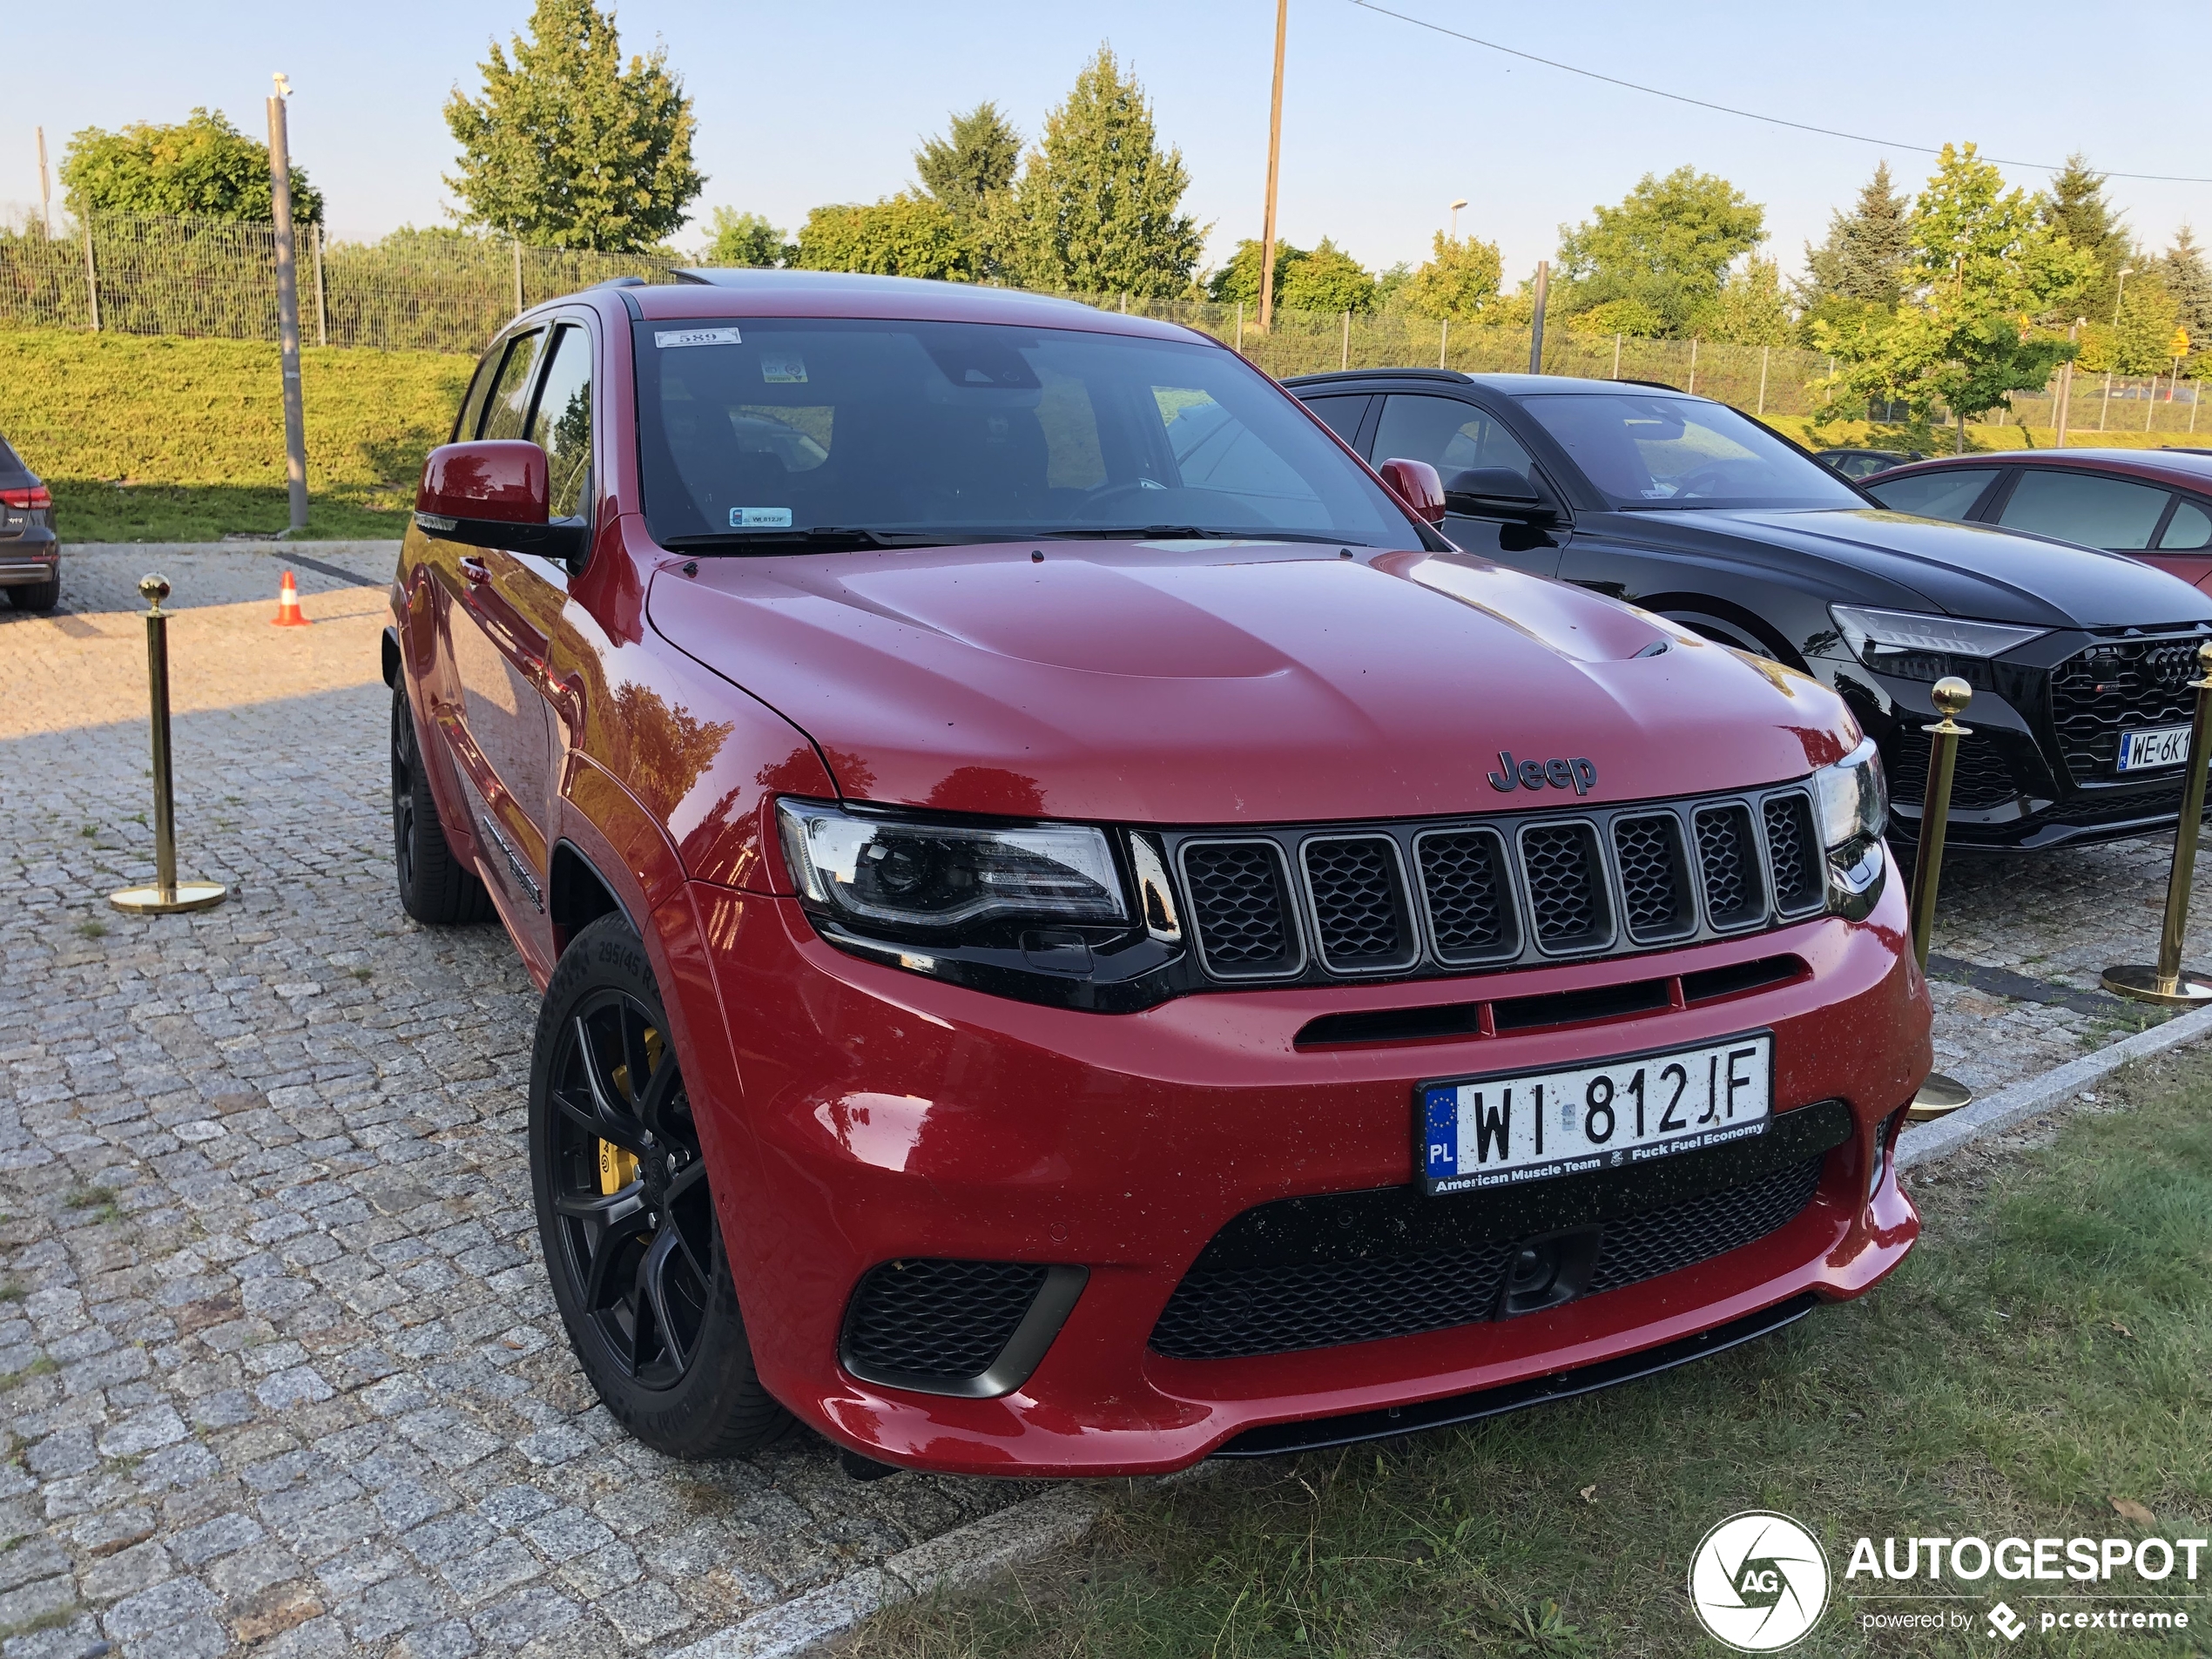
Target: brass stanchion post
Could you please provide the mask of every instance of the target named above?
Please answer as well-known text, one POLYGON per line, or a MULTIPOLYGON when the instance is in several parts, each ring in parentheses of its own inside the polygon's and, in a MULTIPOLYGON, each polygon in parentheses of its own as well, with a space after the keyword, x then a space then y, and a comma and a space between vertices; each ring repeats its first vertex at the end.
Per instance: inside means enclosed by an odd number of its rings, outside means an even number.
POLYGON ((2212 725, 2212 641, 2198 647, 2199 678, 2190 684, 2197 693, 2186 760, 2186 775, 2156 964, 2111 966, 2101 976, 2104 988, 2121 995, 2166 1006, 2189 1006, 2212 1001, 2212 979, 2183 971, 2181 961, 2195 863, 2207 791, 2207 727, 2212 725))
POLYGON ((168 617, 159 606, 172 590, 165 578, 148 574, 138 585, 151 607, 146 617, 152 765, 155 802, 156 880, 152 886, 126 888, 110 894, 110 903, 118 910, 142 914, 160 914, 207 909, 223 901, 228 891, 224 885, 200 881, 179 881, 176 872, 172 767, 165 627, 168 617))
MULTIPOLYGON (((1932 701, 1941 719, 1923 728, 1932 740, 1909 904, 1912 946, 1917 965, 1925 973, 1947 824, 1958 740, 1972 732, 1955 720, 1972 700, 1972 688, 1966 680, 1946 675, 1932 687, 1932 701)), ((1908 1110, 1908 1121, 1925 1121, 1958 1109, 1972 1102, 1972 1090, 1954 1078, 1932 1071, 1908 1110)))

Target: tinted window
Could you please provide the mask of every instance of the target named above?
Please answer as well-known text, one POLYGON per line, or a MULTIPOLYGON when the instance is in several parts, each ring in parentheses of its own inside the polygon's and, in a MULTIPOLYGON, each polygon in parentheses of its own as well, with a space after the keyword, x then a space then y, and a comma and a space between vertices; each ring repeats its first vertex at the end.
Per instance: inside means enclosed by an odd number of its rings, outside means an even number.
POLYGON ((2173 516, 2158 540, 2161 550, 2202 550, 2212 544, 2212 516, 2199 504, 2185 499, 2177 502, 2173 516))
POLYGON ((1616 509, 1636 510, 1725 507, 1851 507, 1864 504, 1856 494, 1831 471, 1730 408, 1703 400, 1648 394, 1535 394, 1517 398, 1616 509))
POLYGON ((1307 399, 1308 407, 1348 444, 1356 443, 1359 428, 1371 398, 1366 395, 1336 395, 1307 399))
POLYGON ((977 324, 739 318, 731 322, 636 325, 641 450, 648 517, 657 537, 745 535, 828 527, 975 537, 1143 532, 1167 526, 1221 535, 1291 534, 1371 544, 1417 545, 1415 530, 1384 491, 1295 408, 1278 388, 1230 353, 1210 347, 1116 334, 977 324))
POLYGON ((2167 491, 2116 478, 2060 470, 2025 469, 1998 520, 2003 525, 2089 546, 2114 550, 2146 549, 2168 498, 2167 491))
POLYGON ((585 510, 584 496, 591 457, 591 341, 585 328, 566 325, 556 334, 528 435, 549 455, 549 507, 552 517, 575 516, 585 510))
POLYGON ((1393 395, 1386 397, 1372 453, 1378 462, 1398 457, 1426 462, 1435 467, 1447 485, 1457 472, 1477 467, 1506 467, 1527 477, 1533 463, 1526 450, 1493 416, 1474 405, 1455 399, 1420 395, 1393 395))
POLYGON ((1860 454, 1844 457, 1831 463, 1843 475, 1856 480, 1865 479, 1897 464, 1892 458, 1877 455, 1860 454))
POLYGON ((481 421, 484 402, 489 390, 498 362, 502 355, 502 349, 496 347, 481 359, 469 385, 453 428, 454 441, 464 441, 475 437, 481 421))
POLYGON ((1872 480, 1865 486, 1868 492, 1891 510, 1922 516, 1958 521, 1965 520, 1997 473, 1994 468, 1966 468, 1872 480))
POLYGON ((524 435, 531 377, 544 339, 543 331, 531 331, 511 341, 486 405, 480 436, 485 439, 519 439, 524 435))

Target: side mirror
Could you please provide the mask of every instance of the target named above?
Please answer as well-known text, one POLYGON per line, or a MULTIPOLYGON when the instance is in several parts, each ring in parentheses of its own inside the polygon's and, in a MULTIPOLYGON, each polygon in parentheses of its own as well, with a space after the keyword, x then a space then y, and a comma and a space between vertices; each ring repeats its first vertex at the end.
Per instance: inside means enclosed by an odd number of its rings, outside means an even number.
POLYGON ((1556 512, 1533 483, 1521 473, 1510 468, 1489 467, 1467 469, 1455 474, 1444 489, 1451 510, 1472 516, 1485 516, 1531 523, 1549 523, 1557 517, 1556 512))
POLYGON ((581 524, 549 523, 549 469, 546 453, 536 443, 516 440, 488 440, 442 445, 428 456, 418 490, 415 517, 425 532, 464 544, 532 553, 559 560, 571 560, 583 550, 586 532, 581 524))
POLYGON ((1394 458, 1384 461, 1377 470, 1383 482, 1412 513, 1433 526, 1440 525, 1447 511, 1445 492, 1436 469, 1424 461, 1394 458))

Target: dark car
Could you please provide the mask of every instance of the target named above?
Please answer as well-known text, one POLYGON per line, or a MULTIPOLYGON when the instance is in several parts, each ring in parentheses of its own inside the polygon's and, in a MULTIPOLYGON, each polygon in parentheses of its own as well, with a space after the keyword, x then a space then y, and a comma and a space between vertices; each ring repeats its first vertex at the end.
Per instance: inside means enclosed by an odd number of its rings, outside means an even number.
MULTIPOLYGON (((526 1129, 545 1270, 584 1372, 617 1419, 663 1453, 726 1457, 762 1441, 789 1410, 843 1447, 881 1461, 979 1475, 1127 1474, 1401 1432, 1650 1372, 1866 1291, 1904 1258, 1919 1228, 1888 1152, 1931 1058, 1927 988, 1913 968, 1874 752, 1838 697, 1624 606, 1459 553, 1271 381, 1218 342, 1170 324, 980 286, 766 270, 582 294, 532 309, 502 329, 424 475, 385 637, 400 896, 423 922, 500 917, 542 990, 526 1129)), ((1441 507, 1433 473, 1413 467, 1395 488, 1441 507)))
POLYGON ((59 550, 50 492, 44 483, 25 466, 3 438, 0 438, 0 583, 16 608, 33 611, 51 610, 59 601, 59 550))
POLYGON ((1880 747, 1892 782, 1898 834, 1912 839, 1925 788, 1932 682, 1957 673, 1976 688, 1952 793, 1952 843, 2027 849, 2168 829, 2176 821, 2181 790, 2171 732, 2190 718, 2195 646, 2212 634, 2212 597, 2140 563, 1988 525, 1949 523, 1889 510, 1770 429, 1711 400, 1609 381, 1397 369, 1299 377, 1288 384, 1363 456, 1427 461, 1447 480, 1449 536, 1471 551, 1631 601, 1710 637, 1811 674, 1843 695, 1880 747))
POLYGON ((1858 448, 1837 448, 1811 452, 1815 459, 1847 479, 1860 480, 1924 458, 1923 453, 1858 448))
POLYGON ((2083 448, 1994 454, 1926 462, 1870 482, 1867 492, 1892 509, 1964 523, 1994 524, 2128 555, 2212 593, 2212 452, 2181 449, 2154 450, 2083 448))

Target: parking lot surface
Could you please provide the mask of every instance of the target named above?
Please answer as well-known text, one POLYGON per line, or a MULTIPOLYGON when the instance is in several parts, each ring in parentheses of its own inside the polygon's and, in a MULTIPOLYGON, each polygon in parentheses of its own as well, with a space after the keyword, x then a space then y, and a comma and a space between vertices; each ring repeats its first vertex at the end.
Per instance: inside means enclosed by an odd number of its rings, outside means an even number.
MULTIPOLYGON (((1029 1485, 914 1477, 853 1483, 822 1442, 803 1438, 754 1461, 681 1466, 638 1447, 598 1407, 570 1356, 537 1258, 521 1129, 534 994, 496 927, 427 931, 401 914, 390 876, 383 689, 375 651, 391 544, 71 550, 60 614, 0 613, 0 1652, 8 1659, 111 1651, 144 1656, 666 1652, 1028 1495, 1029 1485), (126 919, 104 896, 152 871, 140 572, 170 577, 181 873, 233 883, 231 901, 199 916, 126 919), (278 570, 289 565, 314 628, 271 630, 278 570)), ((2168 846, 2142 841, 2013 862, 1952 860, 1936 932, 1939 1064, 1985 1089, 2040 1070, 2144 1024, 2144 1012, 2094 990, 2098 969, 2154 952, 2168 846)))

